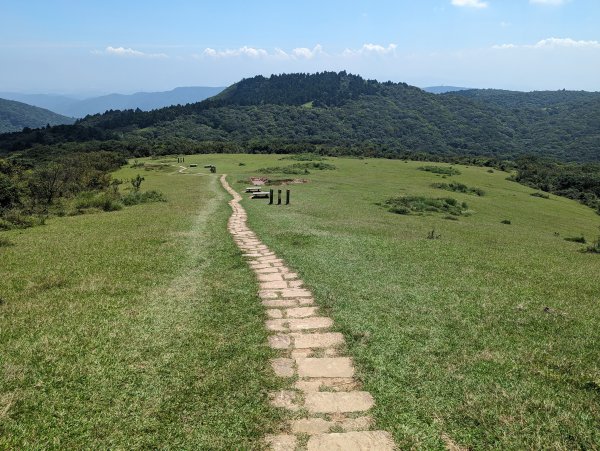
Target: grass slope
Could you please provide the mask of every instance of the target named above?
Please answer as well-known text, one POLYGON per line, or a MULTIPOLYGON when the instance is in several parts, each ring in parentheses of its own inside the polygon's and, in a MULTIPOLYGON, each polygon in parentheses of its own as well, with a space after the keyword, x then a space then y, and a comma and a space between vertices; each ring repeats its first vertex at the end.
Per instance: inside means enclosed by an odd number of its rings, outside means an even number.
MULTIPOLYGON (((529 195, 534 190, 506 180, 507 173, 458 166, 462 174, 448 178, 417 170, 422 163, 379 160, 330 159, 338 170, 311 172, 308 185, 292 185, 292 205, 286 207, 268 206, 264 201, 244 201, 250 224, 265 242, 299 272, 314 291, 317 301, 344 334, 366 388, 375 396, 377 426, 392 431, 400 448, 441 449, 450 442, 474 449, 594 449, 600 441, 597 425, 600 421, 600 357, 598 255, 581 253, 582 245, 564 241, 562 237, 583 234, 589 238, 598 234, 599 217, 590 209, 563 198, 540 199, 529 195), (440 215, 405 216, 390 213, 375 204, 396 195, 440 196, 431 183, 456 181, 486 191, 484 198, 460 193, 447 194, 467 203, 474 214, 452 222, 440 215), (440 239, 426 239, 433 228, 440 239), (507 218, 511 225, 500 223, 507 218)), ((258 168, 283 165, 276 156, 189 156, 189 162, 216 164, 219 172, 229 172, 233 181, 253 176, 258 168)), ((244 182, 234 185, 240 191, 244 182)))
MULTIPOLYGON (((201 177, 142 171, 145 177, 144 188, 163 190, 170 202, 130 207, 121 211, 49 220, 47 226, 1 234, 14 245, 0 249, 0 449, 50 448, 142 448, 243 449, 257 448, 260 439, 277 421, 279 414, 268 406, 267 392, 277 387, 267 368, 270 354, 263 325, 263 310, 256 295, 256 281, 225 229, 230 212, 216 176, 201 177)), ((116 175, 121 178, 133 177, 139 170, 125 169, 116 175)))

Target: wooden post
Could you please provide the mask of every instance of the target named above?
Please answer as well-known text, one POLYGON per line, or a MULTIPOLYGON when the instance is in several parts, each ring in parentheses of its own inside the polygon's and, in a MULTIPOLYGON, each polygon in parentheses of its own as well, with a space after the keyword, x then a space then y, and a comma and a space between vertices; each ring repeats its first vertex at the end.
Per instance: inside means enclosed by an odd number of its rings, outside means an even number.
POLYGON ((269 194, 269 205, 271 205, 273 204, 274 196, 274 190, 272 189, 270 189, 269 194))
POLYGON ((281 197, 282 191, 280 188, 278 191, 278 200, 277 204, 280 205, 281 205, 281 201, 282 201, 281 197))
POLYGON ((285 204, 288 205, 289 205, 290 201, 290 190, 288 190, 290 189, 286 190, 286 200, 285 204))

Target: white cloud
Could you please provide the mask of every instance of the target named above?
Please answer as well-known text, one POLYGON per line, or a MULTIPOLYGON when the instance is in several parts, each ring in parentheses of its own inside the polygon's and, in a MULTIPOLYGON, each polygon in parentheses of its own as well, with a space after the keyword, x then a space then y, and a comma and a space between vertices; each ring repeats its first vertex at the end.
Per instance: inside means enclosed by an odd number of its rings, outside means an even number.
POLYGON ((212 48, 206 48, 201 55, 194 55, 195 59, 203 56, 205 57, 224 58, 246 56, 252 58, 267 58, 290 59, 311 59, 320 55, 326 55, 321 45, 317 44, 314 48, 296 48, 288 52, 276 47, 272 53, 264 49, 245 46, 235 49, 216 50, 212 48))
POLYGON ((264 49, 245 46, 235 49, 229 49, 218 51, 214 49, 210 48, 206 48, 203 52, 203 56, 214 57, 232 57, 245 56, 253 58, 257 58, 264 57, 268 56, 268 52, 264 49))
POLYGON ((133 57, 156 58, 167 58, 168 55, 161 53, 145 53, 131 48, 117 47, 107 46, 104 51, 93 51, 93 53, 98 54, 104 54, 117 56, 124 57, 133 57))
POLYGON ((378 44, 366 43, 361 48, 357 49, 345 49, 342 56, 352 56, 373 54, 378 55, 386 55, 394 52, 398 45, 391 43, 386 47, 378 44))
POLYGON ((313 49, 305 48, 297 48, 293 49, 291 53, 293 57, 298 58, 311 59, 319 55, 325 54, 321 45, 317 44, 313 49))
POLYGON ((98 55, 109 55, 121 57, 153 58, 168 58, 168 55, 163 53, 147 53, 132 49, 133 48, 115 47, 109 46, 102 50, 94 50, 90 53, 98 55))
POLYGON ((480 0, 451 0, 451 4, 454 6, 460 7, 477 8, 477 9, 486 8, 488 5, 488 3, 484 1, 480 0))
POLYGON ((508 44, 494 45, 493 49, 513 49, 517 48, 540 49, 567 48, 585 48, 600 49, 600 42, 593 40, 589 41, 581 40, 576 40, 569 38, 553 38, 555 37, 541 40, 534 44, 519 45, 515 44, 508 44))
POLYGON ((570 0, 529 0, 529 2, 533 4, 548 5, 557 6, 565 4, 566 2, 570 0))

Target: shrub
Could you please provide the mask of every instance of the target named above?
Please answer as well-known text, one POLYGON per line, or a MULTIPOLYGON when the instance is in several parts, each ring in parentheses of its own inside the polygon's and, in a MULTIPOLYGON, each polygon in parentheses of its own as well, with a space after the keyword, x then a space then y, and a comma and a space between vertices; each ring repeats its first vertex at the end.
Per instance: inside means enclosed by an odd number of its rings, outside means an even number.
POLYGON ((451 184, 443 183, 433 183, 431 186, 434 188, 441 189, 454 192, 458 192, 480 196, 485 196, 485 191, 479 188, 473 187, 469 187, 464 184, 455 182, 457 183, 449 183, 451 184))
POLYGON ((46 220, 41 217, 37 217, 25 214, 18 210, 10 210, 3 213, 3 216, 0 220, 0 230, 21 229, 32 227, 36 225, 43 225, 46 220))
POLYGON ((600 254, 600 237, 598 237, 598 239, 594 241, 591 245, 586 248, 585 252, 590 253, 600 254))
POLYGON ((500 222, 503 224, 509 225, 511 224, 511 220, 505 219, 500 222))
POLYGON ((309 169, 316 170, 334 170, 337 168, 333 165, 328 163, 318 162, 310 162, 306 163, 298 163, 286 166, 270 167, 258 169, 258 171, 256 172, 268 174, 272 173, 295 174, 310 174, 309 169))
POLYGON ((104 211, 117 211, 123 209, 123 205, 115 196, 108 193, 103 193, 97 194, 93 192, 84 192, 76 199, 75 208, 80 213, 87 209, 98 209, 104 211))
POLYGON ((432 239, 430 240, 439 239, 441 238, 441 235, 436 233, 435 229, 432 229, 429 233, 428 231, 427 239, 432 239))
POLYGON ((425 212, 431 212, 444 213, 456 216, 463 214, 463 211, 468 207, 466 203, 459 204, 458 200, 451 198, 430 198, 419 196, 403 196, 405 197, 390 198, 384 202, 383 206, 393 213, 408 215, 409 214, 417 214, 425 212))
POLYGON ((588 242, 587 241, 583 235, 579 237, 565 237, 564 240, 566 241, 584 244, 588 242))
POLYGON ((533 192, 535 193, 531 193, 530 196, 537 197, 545 199, 549 199, 550 197, 548 194, 540 192, 533 192))
POLYGON ((3 237, 0 237, 0 247, 7 247, 15 245, 9 240, 3 237))
POLYGON ((433 173, 438 174, 450 176, 456 175, 460 175, 461 173, 460 171, 452 167, 440 166, 422 166, 418 168, 419 170, 433 173))
POLYGON ((303 153, 299 154, 295 154, 287 156, 280 158, 280 160, 286 160, 307 161, 322 161, 326 159, 326 158, 320 155, 313 153, 303 153))
POLYGON ((123 197, 122 201, 124 205, 129 206, 147 203, 156 202, 166 202, 167 200, 163 194, 159 191, 151 190, 143 193, 137 192, 132 192, 123 197))

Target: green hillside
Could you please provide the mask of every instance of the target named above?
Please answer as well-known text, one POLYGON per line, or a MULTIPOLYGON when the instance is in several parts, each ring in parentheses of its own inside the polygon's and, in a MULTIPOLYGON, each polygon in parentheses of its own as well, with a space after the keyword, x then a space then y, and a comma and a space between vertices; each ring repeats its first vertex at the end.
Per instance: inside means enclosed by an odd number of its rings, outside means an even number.
POLYGON ((26 128, 37 128, 44 127, 49 124, 51 126, 63 124, 70 124, 74 123, 75 119, 64 116, 45 109, 19 102, 10 100, 0 99, 0 133, 19 132, 26 128))
POLYGON ((221 152, 318 151, 339 155, 358 155, 395 157, 425 153, 431 156, 480 155, 511 159, 523 154, 533 154, 568 161, 600 161, 600 98, 596 93, 562 92, 543 93, 543 100, 499 101, 493 93, 473 94, 473 90, 439 95, 431 94, 403 83, 379 82, 340 72, 325 72, 316 74, 292 74, 245 79, 231 86, 217 96, 195 104, 165 108, 148 112, 136 110, 116 111, 89 117, 72 126, 0 138, 0 153, 9 153, 73 142, 82 150, 100 147, 138 156, 171 153, 176 149, 185 153, 221 152))
POLYGON ((439 163, 306 156, 210 154, 185 156, 185 171, 175 157, 133 161, 112 175, 125 182, 140 173, 145 179, 142 189, 161 190, 168 201, 138 205, 116 211, 49 218, 44 226, 0 232, 0 348, 4 350, 0 382, 0 448, 135 448, 258 449, 264 434, 277 431, 286 414, 269 406, 267 392, 284 387, 270 373, 266 329, 256 281, 226 229, 229 198, 217 180, 222 172, 236 190, 242 191, 251 176, 269 176, 274 189, 291 189, 291 205, 278 206, 244 198, 250 226, 266 244, 300 274, 315 296, 315 300, 344 336, 359 379, 375 399, 375 427, 392 432, 398 448, 444 450, 450 443, 465 449, 593 449, 599 442, 599 355, 598 254, 584 251, 600 233, 599 218, 590 208, 558 196, 538 197, 538 191, 509 180, 506 171, 439 163), (411 198, 412 206, 429 205, 425 211, 400 214, 389 211, 387 200, 411 198), (455 199, 455 214, 432 211, 430 199, 455 199), (278 185, 280 179, 302 178, 306 183, 278 185), (203 165, 216 164, 218 174, 210 174, 203 165), (587 244, 571 241, 585 237, 587 244))

